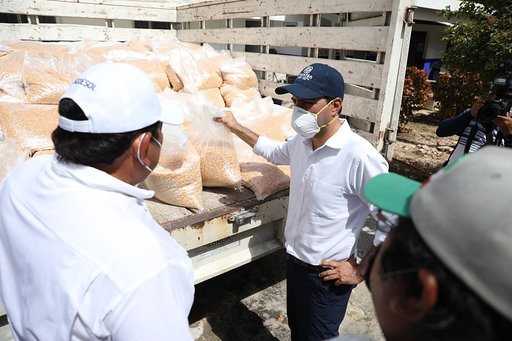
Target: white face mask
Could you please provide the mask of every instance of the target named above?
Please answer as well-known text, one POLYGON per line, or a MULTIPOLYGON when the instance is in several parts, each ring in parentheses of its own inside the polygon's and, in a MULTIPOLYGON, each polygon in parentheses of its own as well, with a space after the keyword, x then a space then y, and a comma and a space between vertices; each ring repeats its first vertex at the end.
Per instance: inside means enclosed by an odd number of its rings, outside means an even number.
POLYGON ((294 105, 292 115, 291 122, 292 128, 301 136, 305 138, 311 138, 315 136, 321 129, 327 126, 333 122, 336 118, 336 117, 332 120, 326 124, 319 126, 317 121, 317 117, 327 106, 333 102, 332 100, 316 113, 312 113, 302 108, 295 106, 294 105))
MULTIPOLYGON (((138 147, 137 154, 137 158, 138 160, 148 171, 150 173, 154 170, 150 168, 150 167, 144 164, 140 157, 140 151, 141 143, 144 138, 146 134, 146 132, 142 134, 140 140, 138 147)), ((152 136, 151 138, 158 144, 161 149, 162 145, 157 139, 152 136)))

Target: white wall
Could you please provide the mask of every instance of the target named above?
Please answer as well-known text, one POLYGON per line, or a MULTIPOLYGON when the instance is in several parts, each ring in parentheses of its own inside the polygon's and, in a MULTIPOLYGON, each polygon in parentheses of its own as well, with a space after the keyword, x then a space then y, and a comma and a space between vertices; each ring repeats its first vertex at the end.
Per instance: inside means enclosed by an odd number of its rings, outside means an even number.
POLYGON ((441 54, 446 48, 447 44, 442 39, 446 26, 442 25, 414 24, 413 31, 427 31, 426 42, 426 51, 424 57, 426 59, 441 58, 441 54))

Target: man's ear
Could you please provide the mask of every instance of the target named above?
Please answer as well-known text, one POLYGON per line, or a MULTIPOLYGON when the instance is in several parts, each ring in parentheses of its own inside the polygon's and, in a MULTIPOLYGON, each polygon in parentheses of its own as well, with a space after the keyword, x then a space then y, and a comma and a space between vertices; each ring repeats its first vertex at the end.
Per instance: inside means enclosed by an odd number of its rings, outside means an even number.
POLYGON ((137 153, 140 153, 140 159, 145 163, 147 162, 146 157, 151 141, 152 132, 147 132, 141 134, 136 138, 132 141, 132 143, 131 147, 134 158, 137 158, 137 153))
POLYGON ((333 108, 337 115, 338 112, 339 113, 342 107, 342 100, 338 97, 334 99, 333 104, 333 108))
POLYGON ((397 315, 406 320, 413 321, 418 321, 431 310, 437 304, 439 291, 438 282, 436 277, 431 271, 424 268, 421 268, 418 272, 418 279, 421 291, 418 297, 412 296, 398 295, 392 298, 390 305, 390 309, 397 315))

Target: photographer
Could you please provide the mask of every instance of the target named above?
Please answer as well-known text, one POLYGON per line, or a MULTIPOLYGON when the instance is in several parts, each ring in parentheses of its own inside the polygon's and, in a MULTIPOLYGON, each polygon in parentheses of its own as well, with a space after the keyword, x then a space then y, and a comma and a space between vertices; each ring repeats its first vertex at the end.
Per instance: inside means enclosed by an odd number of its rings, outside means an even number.
POLYGON ((437 136, 444 137, 455 135, 460 135, 458 142, 447 163, 449 164, 464 154, 474 152, 478 150, 485 145, 495 145, 499 146, 512 147, 512 119, 510 116, 510 107, 512 103, 512 76, 502 78, 507 75, 508 68, 512 68, 512 61, 501 62, 498 69, 491 94, 486 101, 480 98, 476 99, 471 108, 466 109, 462 113, 455 117, 449 118, 442 121, 436 131, 437 136))

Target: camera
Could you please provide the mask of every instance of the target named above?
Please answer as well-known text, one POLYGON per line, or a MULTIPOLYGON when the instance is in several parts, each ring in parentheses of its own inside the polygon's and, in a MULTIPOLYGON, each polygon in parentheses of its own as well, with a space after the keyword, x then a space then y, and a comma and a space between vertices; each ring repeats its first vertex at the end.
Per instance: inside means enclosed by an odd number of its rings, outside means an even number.
POLYGON ((495 99, 491 100, 486 100, 483 106, 479 110, 476 117, 482 122, 489 122, 493 120, 498 116, 505 116, 506 113, 510 111, 512 104, 512 97, 506 93, 512 92, 512 60, 504 60, 499 63, 497 68, 494 73, 495 75, 492 86, 492 93, 495 99))

